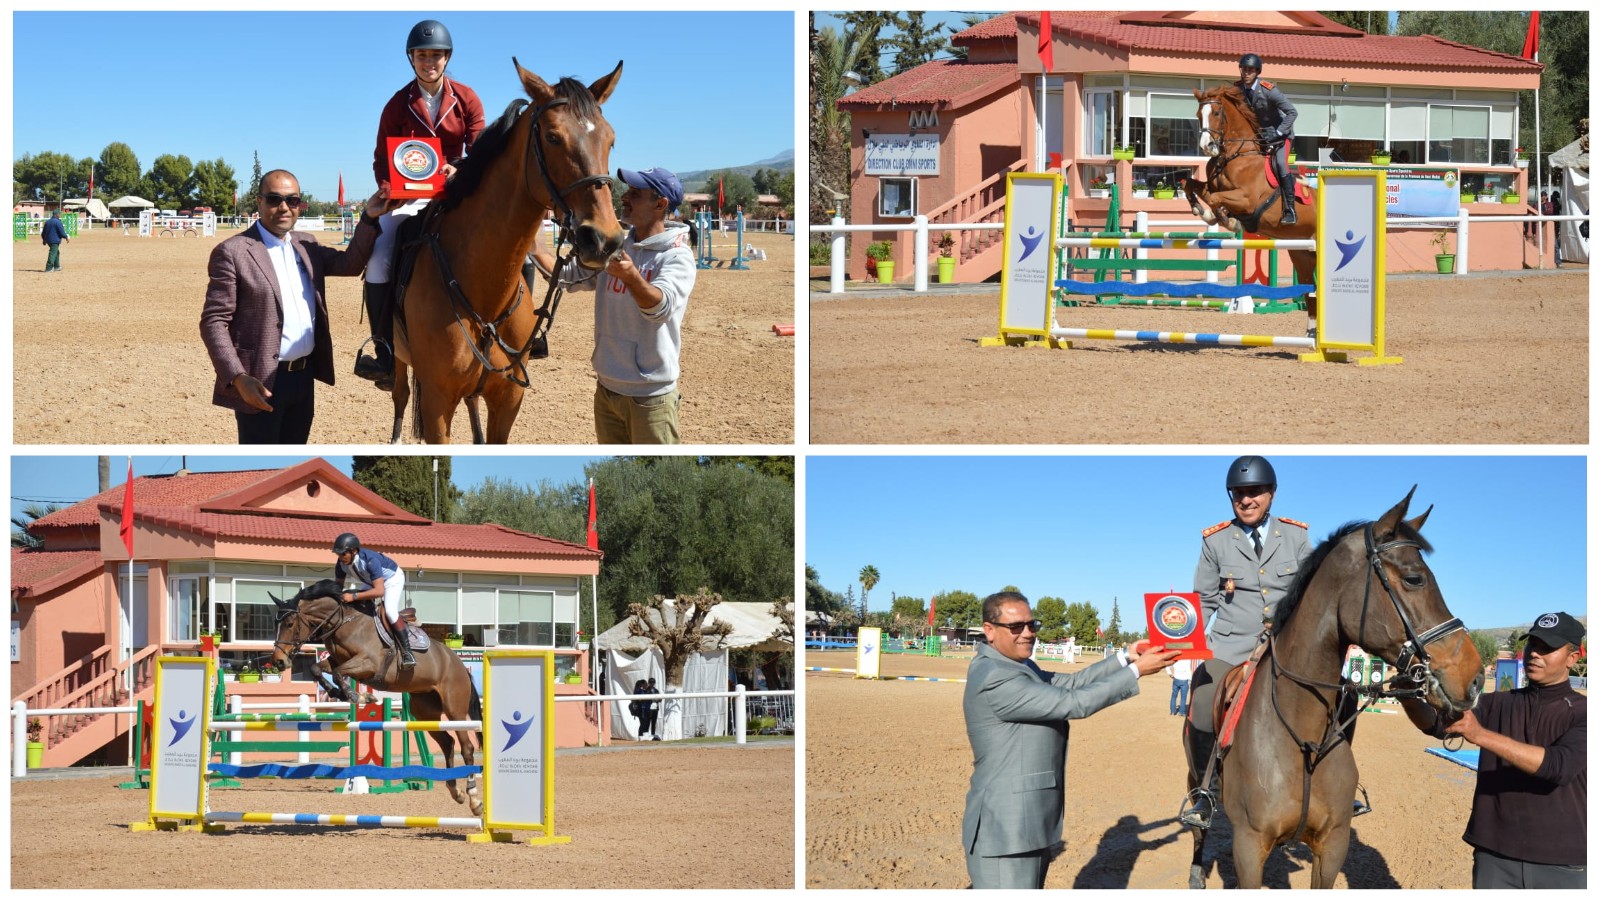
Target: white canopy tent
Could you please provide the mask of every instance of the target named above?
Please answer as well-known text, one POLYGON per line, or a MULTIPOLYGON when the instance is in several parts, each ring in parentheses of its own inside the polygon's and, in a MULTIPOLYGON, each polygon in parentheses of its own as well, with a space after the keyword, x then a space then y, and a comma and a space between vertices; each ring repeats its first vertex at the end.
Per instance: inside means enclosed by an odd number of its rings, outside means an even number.
MULTIPOLYGON (((685 667, 683 692, 728 690, 728 651, 744 648, 772 652, 792 651, 794 642, 786 637, 776 637, 783 624, 770 614, 771 603, 721 603, 711 609, 704 624, 726 622, 733 629, 716 649, 703 648, 685 667)), ((631 616, 596 637, 596 647, 604 653, 606 676, 604 691, 608 694, 632 694, 636 681, 655 678, 661 694, 667 692, 663 654, 649 638, 630 633, 631 616)), ((658 732, 665 741, 696 736, 724 735, 728 733, 727 702, 721 698, 668 700, 659 704, 658 732)), ((638 740, 639 721, 628 711, 628 703, 618 701, 611 710, 612 737, 638 740)), ((663 609, 668 625, 677 623, 677 610, 669 604, 663 609)), ((661 613, 651 609, 647 614, 656 621, 661 613)))
MULTIPOLYGON (((1587 215, 1590 209, 1588 140, 1585 136, 1550 155, 1549 162, 1554 174, 1558 175, 1563 206, 1555 211, 1559 215, 1587 215)), ((1566 221, 1557 223, 1557 234, 1562 260, 1587 263, 1589 259, 1588 222, 1566 221)))
POLYGON ((136 196, 130 195, 126 195, 106 204, 110 209, 127 208, 152 208, 156 205, 152 202, 136 196))
POLYGON ((79 199, 66 199, 63 205, 66 209, 82 211, 91 219, 105 220, 111 218, 111 214, 105 203, 98 199, 79 199))

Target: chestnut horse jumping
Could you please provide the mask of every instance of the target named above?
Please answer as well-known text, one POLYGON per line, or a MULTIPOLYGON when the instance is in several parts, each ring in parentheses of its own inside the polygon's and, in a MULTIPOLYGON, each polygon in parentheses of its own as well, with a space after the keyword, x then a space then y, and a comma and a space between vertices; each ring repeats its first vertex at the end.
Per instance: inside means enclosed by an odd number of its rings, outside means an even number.
MULTIPOLYGON (((1204 180, 1189 178, 1182 183, 1193 213, 1208 223, 1229 231, 1244 231, 1282 239, 1314 239, 1317 225, 1314 190, 1312 203, 1296 203, 1297 225, 1280 225, 1282 207, 1278 190, 1267 182, 1267 151, 1258 136, 1259 125, 1254 112, 1237 86, 1227 85, 1203 92, 1197 91, 1200 151, 1209 157, 1204 180)), ((1315 284, 1316 251, 1288 250, 1299 284, 1315 284)), ((1316 294, 1306 295, 1306 307, 1312 323, 1316 321, 1316 294)))
MULTIPOLYGON (((351 678, 375 688, 412 694, 411 710, 415 721, 469 721, 482 719, 481 700, 470 675, 456 654, 438 643, 417 654, 415 668, 400 670, 394 650, 382 643, 373 616, 373 605, 369 600, 352 606, 341 602, 338 582, 324 579, 306 587, 287 601, 271 595, 277 609, 277 629, 272 656, 288 672, 293 656, 305 643, 321 643, 328 649, 332 679, 323 677, 329 671, 313 661, 310 669, 314 680, 328 688, 330 695, 345 701, 352 700, 342 679, 351 678)), ((475 764, 472 732, 430 732, 440 749, 446 767, 455 767, 455 746, 459 740, 463 766, 475 764)), ((454 801, 468 803, 473 815, 482 815, 482 801, 476 777, 468 777, 465 798, 452 778, 445 783, 454 801)))
MULTIPOLYGON (((1385 660, 1397 673, 1377 694, 1427 706, 1446 725, 1474 707, 1483 687, 1482 662, 1462 622, 1447 609, 1435 577, 1421 555, 1432 548, 1419 533, 1432 507, 1411 521, 1404 518, 1416 487, 1376 522, 1350 522, 1317 547, 1275 612, 1265 653, 1257 665, 1253 686, 1243 698, 1233 743, 1220 760, 1222 806, 1233 826, 1233 859, 1238 888, 1260 888, 1268 855, 1276 845, 1302 840, 1312 852, 1311 887, 1332 888, 1347 855, 1358 776, 1348 737, 1359 712, 1354 696, 1360 689, 1340 679, 1346 649, 1353 644, 1385 660)), ((1190 888, 1205 887, 1204 828, 1190 827, 1194 840, 1190 888)), ((1190 756, 1188 782, 1193 800, 1209 761, 1190 756)), ((1224 690, 1217 691, 1215 722, 1224 723, 1224 690)))
POLYGON ((407 287, 397 304, 394 347, 396 360, 392 441, 399 444, 406 405, 415 389, 414 434, 431 443, 448 443, 455 410, 465 400, 476 443, 506 443, 529 383, 527 361, 538 357, 560 293, 553 286, 542 309, 530 295, 522 273, 525 258, 547 211, 555 211, 560 230, 555 249, 559 257, 566 241, 582 267, 598 270, 620 246, 624 236, 613 209, 608 159, 615 135, 599 109, 619 82, 622 65, 588 86, 566 77, 553 86, 512 60, 531 103, 516 100, 498 122, 483 131, 437 201, 424 214, 422 243, 407 287), (475 401, 482 396, 489 410, 485 436, 475 401), (415 377, 407 384, 407 367, 415 377))

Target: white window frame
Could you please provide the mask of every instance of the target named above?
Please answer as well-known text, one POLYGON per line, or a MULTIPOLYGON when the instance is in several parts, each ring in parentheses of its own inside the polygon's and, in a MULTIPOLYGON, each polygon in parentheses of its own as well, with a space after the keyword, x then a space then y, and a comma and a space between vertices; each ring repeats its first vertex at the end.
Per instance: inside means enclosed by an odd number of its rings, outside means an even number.
POLYGON ((918 180, 917 176, 876 176, 878 180, 877 210, 879 219, 911 219, 917 214, 919 201, 918 180), (884 187, 890 182, 905 182, 909 184, 910 202, 910 211, 903 213, 885 211, 885 198, 884 187))

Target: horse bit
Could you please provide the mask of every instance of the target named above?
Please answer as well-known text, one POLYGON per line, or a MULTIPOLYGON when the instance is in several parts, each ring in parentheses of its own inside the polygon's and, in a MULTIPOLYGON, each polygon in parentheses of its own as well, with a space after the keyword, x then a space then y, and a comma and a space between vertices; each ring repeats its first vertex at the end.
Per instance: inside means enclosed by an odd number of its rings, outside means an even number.
MULTIPOLYGON (((288 642, 275 639, 273 646, 274 650, 283 651, 286 659, 291 659, 301 648, 306 642, 317 642, 319 634, 325 631, 330 637, 344 621, 342 605, 326 618, 307 629, 305 636, 295 643, 293 647, 285 651, 284 647, 288 642)), ((284 613, 284 620, 290 615, 305 617, 297 606, 294 611, 284 613)))
POLYGON ((547 346, 547 336, 564 291, 557 275, 577 253, 575 244, 564 258, 561 251, 572 239, 577 217, 565 199, 567 195, 589 184, 609 184, 610 176, 604 172, 581 177, 559 190, 550 175, 543 149, 541 119, 548 110, 570 103, 568 97, 556 96, 540 107, 525 106, 524 114, 530 115, 530 128, 524 160, 524 181, 531 184, 530 172, 534 160, 551 201, 561 214, 554 249, 556 261, 548 281, 546 298, 536 313, 535 326, 520 351, 506 343, 498 331, 520 304, 525 284, 520 278, 510 304, 493 322, 486 322, 472 306, 454 276, 435 229, 428 233, 427 238, 452 302, 452 312, 466 342, 483 369, 472 396, 480 395, 489 374, 501 374, 514 384, 525 389, 531 387, 526 362, 534 348, 547 346), (506 366, 494 366, 485 354, 491 344, 498 347, 508 358, 506 366), (481 342, 473 342, 463 312, 482 335, 481 342))

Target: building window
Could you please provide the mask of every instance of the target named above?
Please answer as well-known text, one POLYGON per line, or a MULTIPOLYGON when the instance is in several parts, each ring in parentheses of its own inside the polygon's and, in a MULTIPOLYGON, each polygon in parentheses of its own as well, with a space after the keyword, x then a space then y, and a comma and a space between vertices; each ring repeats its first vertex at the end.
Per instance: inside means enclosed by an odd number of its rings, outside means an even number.
MULTIPOLYGON (((505 590, 499 592, 500 625, 502 638, 510 637, 509 642, 544 647, 563 646, 557 644, 554 593, 539 591, 505 590)), ((566 646, 572 646, 570 637, 566 646)))
POLYGON ((1429 162, 1486 165, 1490 163, 1490 108, 1485 106, 1463 106, 1431 105, 1429 111, 1429 162))
POLYGON ((200 632, 210 630, 211 609, 208 602, 209 590, 209 579, 196 576, 172 578, 168 579, 170 621, 169 626, 169 640, 176 642, 197 642, 200 632))
POLYGON ((907 177, 879 177, 879 218, 909 218, 914 216, 917 210, 916 179, 907 177))
MULTIPOLYGON (((1156 157, 1179 156, 1199 156, 1199 124, 1197 114, 1198 107, 1192 94, 1186 95, 1151 93, 1148 100, 1149 112, 1145 135, 1138 136, 1144 140, 1143 155, 1156 157)), ((1105 155, 1111 154, 1109 148, 1105 155)))
POLYGON ((1113 148, 1120 143, 1121 109, 1121 92, 1110 90, 1092 90, 1085 93, 1086 109, 1090 119, 1087 132, 1089 145, 1085 148, 1085 155, 1107 157, 1111 156, 1113 148))
POLYGON ((1367 162, 1374 151, 1386 149, 1386 105, 1382 103, 1356 102, 1342 100, 1330 108, 1327 146, 1336 151, 1338 159, 1350 162, 1367 162))
POLYGON ((272 642, 276 637, 276 608, 272 597, 282 599, 293 596, 304 586, 302 582, 279 581, 275 582, 235 579, 231 601, 218 600, 216 607, 217 622, 224 624, 225 639, 234 642, 272 642))

